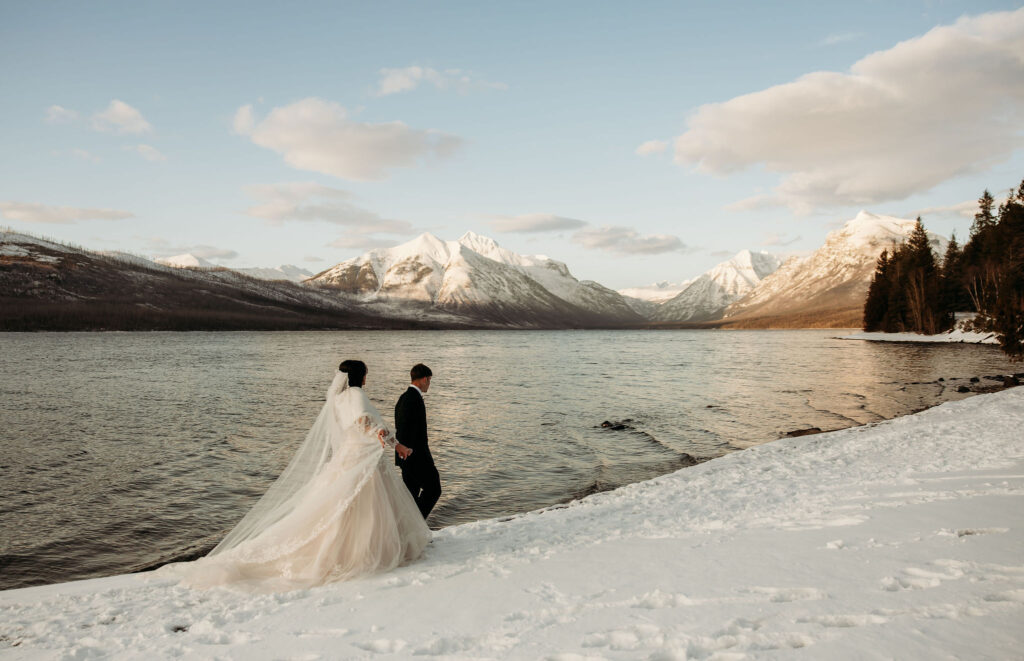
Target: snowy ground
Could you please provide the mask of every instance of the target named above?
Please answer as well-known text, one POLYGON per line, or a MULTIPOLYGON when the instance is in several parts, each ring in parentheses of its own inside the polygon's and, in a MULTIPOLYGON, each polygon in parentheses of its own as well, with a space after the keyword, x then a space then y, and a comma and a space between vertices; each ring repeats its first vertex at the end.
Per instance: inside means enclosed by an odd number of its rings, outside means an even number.
POLYGON ((1024 645, 1024 404, 1024 387, 955 402, 894 421, 753 447, 664 477, 591 497, 567 507, 450 528, 438 533, 423 560, 389 574, 290 594, 253 596, 228 591, 194 592, 145 575, 130 575, 0 593, 0 656, 11 659, 120 657, 124 658, 333 659, 459 658, 582 659, 900 658, 1020 659, 1024 645))
POLYGON ((994 333, 979 333, 956 329, 948 332, 934 335, 925 335, 914 333, 861 332, 844 336, 839 339, 897 342, 949 343, 999 344, 994 333))

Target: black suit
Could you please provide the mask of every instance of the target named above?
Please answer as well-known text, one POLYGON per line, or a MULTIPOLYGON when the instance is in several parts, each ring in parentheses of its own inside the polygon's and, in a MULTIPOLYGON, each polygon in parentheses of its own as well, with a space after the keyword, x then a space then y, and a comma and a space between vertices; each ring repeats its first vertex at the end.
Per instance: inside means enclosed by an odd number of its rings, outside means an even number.
POLYGON ((395 406, 395 420, 396 436, 399 442, 413 450, 408 459, 402 460, 396 453, 395 462, 401 469, 403 481, 411 493, 425 520, 441 495, 440 479, 429 448, 428 441, 425 405, 421 394, 416 388, 410 387, 401 396, 395 406))

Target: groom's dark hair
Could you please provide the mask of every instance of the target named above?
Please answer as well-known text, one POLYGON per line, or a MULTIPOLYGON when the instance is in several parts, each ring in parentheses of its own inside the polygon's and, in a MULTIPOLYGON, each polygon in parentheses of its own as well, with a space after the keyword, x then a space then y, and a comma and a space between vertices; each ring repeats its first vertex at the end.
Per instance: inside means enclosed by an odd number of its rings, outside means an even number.
POLYGON ((410 376, 412 381, 415 381, 425 377, 432 377, 432 372, 429 367, 421 363, 420 363, 413 366, 410 371, 410 376))
POLYGON ((349 386, 356 387, 361 387, 368 372, 368 368, 363 361, 355 360, 344 360, 339 367, 340 371, 348 374, 348 378, 349 386))

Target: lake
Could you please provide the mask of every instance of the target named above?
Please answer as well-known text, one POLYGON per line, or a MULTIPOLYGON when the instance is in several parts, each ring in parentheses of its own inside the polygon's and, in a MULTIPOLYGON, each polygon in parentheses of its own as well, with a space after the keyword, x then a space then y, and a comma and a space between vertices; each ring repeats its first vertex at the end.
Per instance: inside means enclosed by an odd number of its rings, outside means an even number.
POLYGON ((830 430, 883 420, 970 395, 956 392, 971 377, 995 376, 1015 369, 994 346, 897 344, 839 340, 844 331, 463 331, 0 334, 0 589, 135 571, 205 551, 233 526, 282 469, 317 415, 337 364, 346 357, 364 360, 371 368, 365 390, 390 425, 395 401, 408 384, 408 368, 424 361, 435 372, 426 401, 432 452, 441 473, 444 493, 429 522, 433 528, 533 510, 652 477, 810 427, 830 430), (601 427, 604 422, 623 423, 620 429, 601 427))

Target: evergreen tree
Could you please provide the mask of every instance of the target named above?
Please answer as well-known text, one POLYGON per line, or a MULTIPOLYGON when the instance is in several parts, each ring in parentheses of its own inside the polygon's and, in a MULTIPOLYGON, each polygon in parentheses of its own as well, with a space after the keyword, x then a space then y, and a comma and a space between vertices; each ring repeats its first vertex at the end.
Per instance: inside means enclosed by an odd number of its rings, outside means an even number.
POLYGON ((944 256, 940 273, 940 291, 941 313, 944 317, 944 325, 951 326, 954 320, 956 311, 967 311, 969 303, 963 288, 963 273, 961 261, 961 252, 954 232, 951 237, 944 256))
POLYGON ((993 214, 994 199, 987 188, 983 193, 982 197, 978 199, 979 210, 975 215, 975 219, 971 229, 971 236, 972 238, 984 230, 995 225, 995 218, 993 214))
POLYGON ((888 250, 883 250, 876 263, 876 268, 868 292, 864 308, 863 329, 868 332, 883 331, 889 296, 889 255, 888 250))

